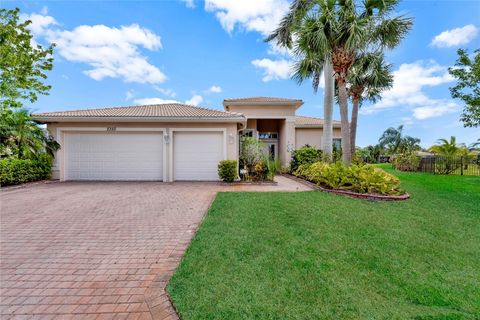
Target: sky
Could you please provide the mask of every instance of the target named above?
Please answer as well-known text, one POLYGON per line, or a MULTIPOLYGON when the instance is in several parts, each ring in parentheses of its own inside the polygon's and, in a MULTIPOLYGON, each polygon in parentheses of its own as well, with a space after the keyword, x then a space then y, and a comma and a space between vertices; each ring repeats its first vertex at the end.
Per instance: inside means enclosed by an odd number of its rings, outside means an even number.
MULTIPOLYGON (((323 89, 313 92, 311 82, 297 83, 290 77, 291 65, 294 59, 287 51, 264 42, 265 38, 276 26, 289 7, 288 0, 235 0, 121 1, 0 1, 0 8, 20 8, 23 19, 32 19, 31 30, 37 43, 44 45, 55 42, 54 68, 48 75, 47 83, 53 85, 49 96, 42 96, 32 105, 28 105, 34 112, 41 112, 158 103, 174 101, 216 109, 223 109, 222 99, 255 96, 269 96, 301 99, 305 102, 296 114, 323 117, 323 89)), ((420 138, 422 147, 431 146, 438 139, 455 135, 458 141, 468 144, 480 138, 480 128, 464 128, 459 119, 463 102, 451 98, 449 89, 455 82, 446 69, 455 63, 457 48, 466 48, 471 52, 480 47, 480 1, 444 0, 404 0, 397 8, 398 13, 414 18, 413 28, 399 47, 385 53, 394 71, 394 87, 382 94, 382 100, 374 104, 365 103, 361 109, 357 136, 359 147, 377 143, 380 135, 387 127, 403 125, 405 134, 420 138)), ((338 106, 334 106, 334 118, 339 119, 338 106)))

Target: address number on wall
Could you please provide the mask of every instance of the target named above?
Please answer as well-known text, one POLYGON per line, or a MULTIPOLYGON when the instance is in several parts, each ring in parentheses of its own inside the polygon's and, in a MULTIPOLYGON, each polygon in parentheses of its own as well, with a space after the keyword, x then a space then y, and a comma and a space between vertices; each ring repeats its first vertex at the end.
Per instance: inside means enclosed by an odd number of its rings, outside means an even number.
POLYGON ((116 131, 116 127, 107 127, 107 131, 111 132, 116 131))

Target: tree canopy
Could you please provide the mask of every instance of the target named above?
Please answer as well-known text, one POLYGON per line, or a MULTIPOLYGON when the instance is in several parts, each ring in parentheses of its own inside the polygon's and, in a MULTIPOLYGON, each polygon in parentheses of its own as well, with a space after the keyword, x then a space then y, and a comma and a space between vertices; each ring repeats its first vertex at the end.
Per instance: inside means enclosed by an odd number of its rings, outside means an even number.
POLYGON ((474 51, 473 57, 469 57, 468 52, 462 48, 457 51, 459 57, 453 67, 449 68, 449 73, 458 80, 457 81, 456 85, 450 88, 451 96, 454 98, 461 99, 465 104, 460 120, 462 121, 465 127, 478 127, 480 124, 480 48, 474 51))
POLYGON ((17 108, 22 107, 24 101, 35 102, 38 98, 38 94, 47 95, 52 86, 44 83, 46 77, 46 72, 52 69, 53 65, 53 44, 45 48, 33 41, 33 36, 28 28, 31 23, 30 19, 22 22, 19 16, 19 8, 11 10, 0 9, 0 110, 1 111, 11 108, 17 108))

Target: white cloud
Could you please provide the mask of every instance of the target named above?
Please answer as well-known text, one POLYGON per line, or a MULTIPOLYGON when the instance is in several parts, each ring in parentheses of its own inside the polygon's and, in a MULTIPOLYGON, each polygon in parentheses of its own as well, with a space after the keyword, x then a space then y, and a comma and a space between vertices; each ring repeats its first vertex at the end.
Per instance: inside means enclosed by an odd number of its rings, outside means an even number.
POLYGON ((290 61, 283 59, 277 60, 273 60, 265 58, 260 60, 258 59, 251 62, 256 68, 263 69, 263 76, 262 81, 267 82, 273 80, 287 79, 290 77, 292 64, 290 61))
POLYGON ((244 0, 240 1, 224 0, 205 0, 205 10, 214 13, 224 29, 230 33, 234 30, 237 25, 248 31, 256 31, 265 36, 269 34, 274 30, 289 8, 289 4, 287 0, 244 0))
POLYGON ((219 86, 214 85, 210 87, 207 91, 210 93, 221 93, 222 91, 221 87, 219 86))
POLYGON ((190 105, 197 106, 203 101, 203 97, 199 95, 195 94, 189 100, 185 101, 185 104, 190 105))
POLYGON ((20 14, 20 20, 23 21, 30 20, 31 22, 28 27, 28 28, 32 33, 35 37, 41 36, 45 34, 46 30, 50 27, 58 24, 58 22, 51 16, 46 15, 48 11, 45 6, 41 11, 46 13, 39 14, 35 13, 29 14, 20 14))
POLYGON ((413 109, 413 115, 416 119, 421 120, 442 116, 442 115, 458 111, 458 106, 455 102, 451 101, 431 100, 435 105, 429 105, 416 108, 413 109))
POLYGON ((474 24, 470 24, 463 27, 445 31, 434 37, 431 43, 431 45, 442 48, 447 47, 452 47, 457 46, 464 45, 468 43, 474 39, 478 35, 479 30, 474 24))
POLYGON ((154 84, 163 82, 168 78, 161 70, 148 62, 148 58, 140 53, 141 48, 154 51, 162 48, 160 37, 151 31, 136 24, 117 28, 103 25, 82 25, 70 30, 63 30, 58 27, 58 22, 52 17, 47 15, 48 9, 44 7, 39 14, 22 15, 22 20, 28 19, 33 21, 29 27, 36 39, 42 38, 56 44, 55 52, 68 61, 84 63, 91 67, 83 72, 94 80, 101 80, 107 77, 122 79, 126 82, 149 83, 154 84))
POLYGON ((126 93, 125 100, 129 101, 129 100, 133 99, 135 95, 135 91, 133 90, 128 90, 126 93))
POLYGON ((176 96, 176 92, 172 89, 167 89, 159 87, 155 85, 154 88, 154 89, 163 94, 167 96, 172 97, 172 98, 176 96))
POLYGON ((454 80, 448 73, 447 67, 441 66, 433 61, 423 62, 425 61, 417 61, 410 64, 404 64, 400 65, 399 69, 393 72, 394 80, 393 87, 382 94, 382 100, 375 104, 361 109, 361 114, 371 114, 384 109, 395 108, 404 108, 411 109, 413 113, 413 117, 419 120, 422 120, 443 115, 457 110, 458 106, 453 101, 446 99, 432 99, 422 90, 426 87, 432 87, 451 82, 454 80))
POLYGON ((151 31, 134 24, 118 28, 101 25, 81 25, 71 31, 51 30, 47 32, 47 39, 57 45, 57 52, 68 61, 86 63, 92 68, 83 72, 95 80, 101 80, 107 77, 116 78, 121 78, 126 82, 149 83, 153 84, 164 82, 166 78, 165 74, 155 66, 149 63, 146 57, 139 52, 139 46, 151 50, 157 50, 161 48, 160 37, 151 31))
POLYGON ((186 7, 191 8, 195 8, 195 5, 194 0, 180 0, 185 3, 186 7))
POLYGON ((135 104, 142 105, 162 104, 176 103, 180 103, 179 101, 168 99, 164 99, 156 97, 151 97, 153 98, 147 98, 135 99, 134 102, 135 104))

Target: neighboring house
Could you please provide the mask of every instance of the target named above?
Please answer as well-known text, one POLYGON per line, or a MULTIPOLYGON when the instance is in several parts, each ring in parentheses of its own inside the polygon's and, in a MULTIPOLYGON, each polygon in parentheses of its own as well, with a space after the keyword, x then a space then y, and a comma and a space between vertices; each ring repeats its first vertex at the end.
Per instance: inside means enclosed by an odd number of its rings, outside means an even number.
MULTIPOLYGON (((303 104, 302 100, 277 98, 257 97, 224 100, 224 111, 215 110, 180 104, 168 104, 106 108, 39 113, 33 115, 34 120, 47 124, 48 130, 61 145, 56 157, 53 170, 53 178, 63 181, 70 180, 162 180, 166 182, 182 180, 218 180, 217 167, 219 161, 225 159, 238 159, 240 136, 245 135, 256 137, 264 142, 271 157, 280 160, 284 166, 288 165, 291 151, 307 144, 321 148, 323 119, 301 116, 296 116, 296 110, 303 104)), ((334 143, 340 143, 340 122, 334 121, 334 143)))

